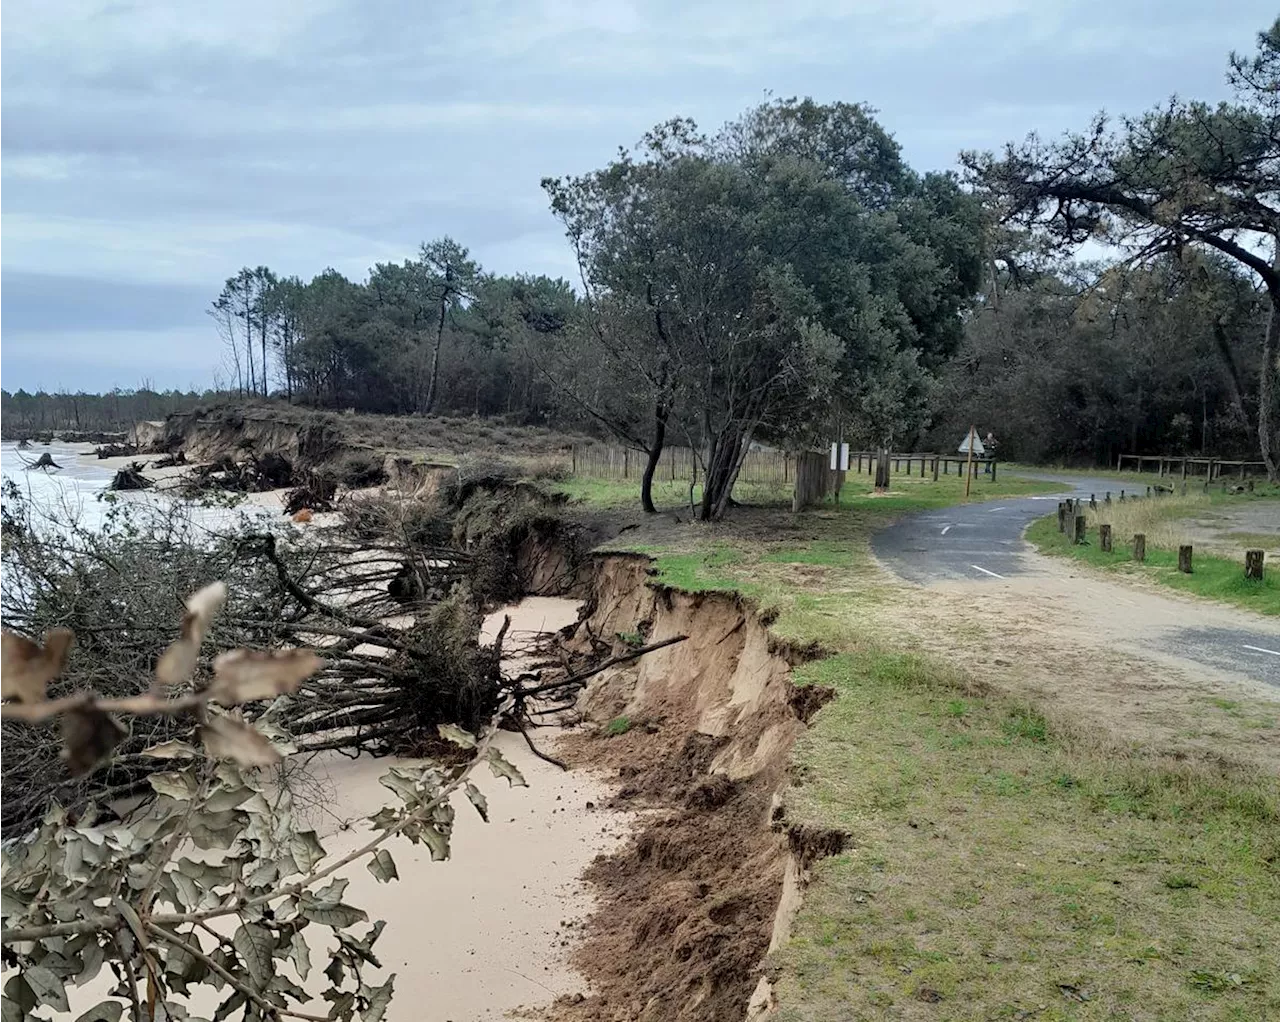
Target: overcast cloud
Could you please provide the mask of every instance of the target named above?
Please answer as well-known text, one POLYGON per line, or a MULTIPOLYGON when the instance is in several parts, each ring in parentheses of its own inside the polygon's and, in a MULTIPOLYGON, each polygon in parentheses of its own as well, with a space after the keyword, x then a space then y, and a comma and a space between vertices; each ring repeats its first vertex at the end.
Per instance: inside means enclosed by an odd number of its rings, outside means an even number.
POLYGON ((690 3, 673 0, 492 0, 447 4, 425 0, 161 0, 6 0, 0 11, 3 213, 0 371, 5 388, 84 388, 208 385, 220 353, 204 309, 228 276, 247 263, 308 277, 330 266, 360 280, 374 262, 411 256, 420 241, 449 233, 467 246, 488 270, 571 276, 570 254, 538 184, 543 176, 592 170, 657 121, 680 114, 713 128, 772 93, 870 102, 918 170, 949 168, 961 148, 992 148, 1035 129, 1046 136, 1083 125, 1096 109, 1134 113, 1174 93, 1211 99, 1227 96, 1223 76, 1228 51, 1252 49, 1256 33, 1275 17, 1274 0, 814 0, 690 3))

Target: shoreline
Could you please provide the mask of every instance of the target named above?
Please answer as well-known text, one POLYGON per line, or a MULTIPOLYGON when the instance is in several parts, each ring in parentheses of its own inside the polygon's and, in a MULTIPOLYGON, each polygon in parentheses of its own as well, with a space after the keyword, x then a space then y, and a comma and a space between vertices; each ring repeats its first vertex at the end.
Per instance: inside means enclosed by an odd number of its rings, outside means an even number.
MULTIPOLYGON (((615 852, 632 833, 632 815, 607 808, 611 793, 607 780, 590 770, 564 771, 533 756, 518 732, 502 732, 494 740, 505 756, 525 775, 528 788, 515 787, 483 770, 476 780, 489 802, 489 823, 482 822, 464 796, 457 799, 451 859, 432 863, 427 847, 397 840, 387 848, 398 866, 399 880, 377 883, 361 859, 339 873, 350 881, 350 901, 388 924, 375 948, 384 968, 378 972, 378 983, 394 972, 396 991, 385 1017, 390 1022, 457 1022, 462 1019, 497 1020, 518 1012, 541 1016, 559 996, 588 993, 588 982, 570 961, 596 897, 582 877, 595 858, 615 852)), ((309 794, 307 825, 322 835, 329 858, 340 858, 368 840, 367 827, 359 821, 392 800, 378 779, 401 760, 319 753, 308 761, 302 784, 309 794)), ((512 633, 553 632, 576 619, 579 603, 566 599, 531 597, 487 615, 480 642, 491 642, 503 615, 510 615, 512 633)), ((100 477, 147 456, 95 457, 93 444, 58 445, 65 473, 49 473, 50 479, 99 492, 107 485, 100 477)), ((72 1008, 67 1012, 37 1012, 35 1018, 70 1019, 108 993, 102 977, 71 992, 72 1008)), ((152 489, 121 494, 169 496, 188 466, 145 471, 159 483, 152 489)), ((283 489, 245 495, 247 505, 281 513, 283 489)), ((192 1012, 209 1015, 218 1001, 211 993, 188 1002, 192 1012)), ((538 736, 539 745, 555 750, 560 733, 550 730, 538 736)), ((317 514, 313 526, 337 517, 317 514)), ((312 953, 324 955, 324 943, 318 942, 312 953)), ((311 1010, 328 1007, 317 999, 311 1010)))

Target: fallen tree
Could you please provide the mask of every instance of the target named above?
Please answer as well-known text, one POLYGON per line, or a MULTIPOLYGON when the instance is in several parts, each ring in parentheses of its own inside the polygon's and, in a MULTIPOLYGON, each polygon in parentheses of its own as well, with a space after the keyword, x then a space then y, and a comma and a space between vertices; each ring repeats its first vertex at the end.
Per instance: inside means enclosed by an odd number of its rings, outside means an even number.
MULTIPOLYGON (((5 489, 5 625, 35 642, 58 628, 74 631, 78 643, 50 691, 51 699, 86 690, 108 699, 130 699, 145 691, 159 641, 171 635, 186 596, 215 578, 226 581, 231 594, 209 637, 218 648, 311 649, 320 665, 289 698, 271 706, 272 720, 303 750, 339 749, 349 754, 419 754, 437 744, 436 726, 447 721, 479 729, 514 685, 501 674, 501 648, 479 644, 482 614, 532 588, 521 552, 526 548, 560 555, 574 544, 574 532, 535 491, 503 486, 496 491, 474 481, 432 494, 387 496, 345 501, 342 527, 302 530, 245 515, 214 528, 189 502, 111 506, 100 529, 40 518, 14 486, 5 489)), ((25 829, 37 823, 53 800, 73 811, 103 797, 142 791, 156 764, 141 753, 156 743, 190 739, 190 720, 151 715, 136 721, 106 768, 87 777, 68 776, 47 724, 20 728, 3 723, 3 826, 25 829)), ((196 686, 209 678, 212 664, 201 659, 193 671, 196 686)))

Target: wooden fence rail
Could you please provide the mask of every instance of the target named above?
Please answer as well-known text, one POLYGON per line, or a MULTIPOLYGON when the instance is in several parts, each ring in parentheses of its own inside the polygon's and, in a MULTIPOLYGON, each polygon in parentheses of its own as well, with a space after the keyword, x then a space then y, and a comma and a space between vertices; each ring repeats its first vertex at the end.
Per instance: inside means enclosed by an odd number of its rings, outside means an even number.
POLYGON ((1116 471, 1123 471, 1126 464, 1134 466, 1132 470, 1141 473, 1149 469, 1160 477, 1177 475, 1184 480, 1189 476, 1203 476, 1209 480, 1221 478, 1226 470, 1234 469, 1241 480, 1248 474, 1266 474, 1265 462, 1204 457, 1121 454, 1117 458, 1116 471))
MULTIPOLYGON (((571 448, 570 469, 575 476, 592 479, 641 479, 647 459, 644 454, 618 446, 599 444, 571 448)), ((738 477, 740 483, 788 486, 794 484, 798 457, 812 458, 812 452, 789 452, 773 449, 749 451, 738 477)), ((968 458, 963 454, 891 453, 888 457, 892 471, 898 473, 938 476, 952 474, 962 477, 968 458)), ((669 446, 664 448, 655 473, 655 482, 697 481, 697 463, 691 448, 669 446)), ((849 474, 874 475, 876 451, 850 451, 849 474)), ((995 459, 987 457, 974 457, 975 472, 997 472, 995 459)), ((829 456, 824 452, 820 452, 824 459, 829 456)))
MULTIPOLYGON (((592 445, 571 448, 570 469, 575 476, 592 479, 641 479, 648 457, 640 452, 618 446, 592 445)), ((747 455, 738 478, 740 483, 786 485, 794 482, 796 454, 777 450, 752 450, 747 455)), ((655 482, 696 481, 699 475, 693 450, 686 447, 666 446, 663 450, 654 476, 655 482)))

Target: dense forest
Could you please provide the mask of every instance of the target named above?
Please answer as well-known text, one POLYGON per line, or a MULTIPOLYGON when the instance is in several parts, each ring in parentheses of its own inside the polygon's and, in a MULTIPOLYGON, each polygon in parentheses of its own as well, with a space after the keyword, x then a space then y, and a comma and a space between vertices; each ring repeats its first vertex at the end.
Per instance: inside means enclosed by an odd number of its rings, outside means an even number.
MULTIPOLYGON (((1280 332, 1280 26, 1277 21, 1252 55, 1230 57, 1232 101, 1215 106, 1181 99, 1117 123, 1100 116, 1081 134, 1009 145, 1003 153, 963 153, 959 173, 918 173, 907 165, 894 138, 864 104, 768 101, 709 135, 683 118, 664 122, 598 172, 542 182, 579 262, 576 281, 491 274, 450 237, 424 243, 412 259, 375 265, 361 282, 328 269, 308 282, 264 266, 241 269, 208 307, 221 346, 221 391, 322 407, 406 414, 470 414, 583 429, 617 439, 655 460, 665 443, 687 444, 700 452, 705 480, 704 515, 721 511, 743 454, 752 443, 805 446, 833 436, 899 449, 950 447, 971 423, 997 434, 1003 456, 1038 461, 1107 462, 1119 451, 1263 456, 1275 476, 1280 332)), ((81 425, 154 417, 207 397, 175 394, 33 395, 3 393, 5 426, 81 425)))

